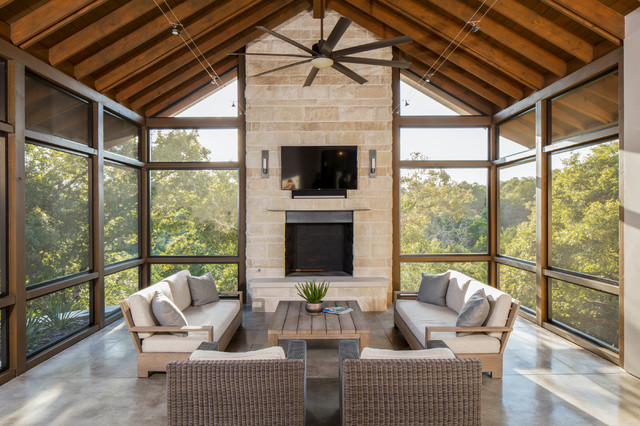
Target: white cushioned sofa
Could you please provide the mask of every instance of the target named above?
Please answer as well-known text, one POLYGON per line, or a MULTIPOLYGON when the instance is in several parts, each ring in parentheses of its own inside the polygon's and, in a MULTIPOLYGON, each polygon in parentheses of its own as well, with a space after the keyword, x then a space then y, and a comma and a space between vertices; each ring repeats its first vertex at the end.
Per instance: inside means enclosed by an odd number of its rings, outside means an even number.
POLYGON ((167 363, 172 360, 187 360, 202 342, 217 342, 220 351, 224 350, 242 322, 242 291, 219 291, 219 295, 238 296, 237 299, 226 299, 198 306, 191 306, 191 295, 187 278, 191 273, 187 270, 183 270, 153 285, 136 292, 120 304, 138 356, 138 377, 148 377, 150 371, 165 371, 167 363), (156 292, 162 293, 170 299, 186 318, 187 326, 177 327, 159 325, 152 311, 151 302, 156 292), (176 335, 171 333, 187 331, 187 335, 176 335))
POLYGON ((457 271, 448 271, 449 281, 446 293, 446 307, 417 301, 418 291, 394 291, 394 323, 402 333, 412 349, 424 349, 428 340, 442 340, 460 358, 479 358, 482 362, 482 371, 491 372, 493 378, 502 378, 502 357, 521 303, 504 292, 479 282, 457 271), (481 326, 471 327, 456 327, 458 315, 466 301, 480 289, 484 290, 490 307, 488 317, 481 326), (473 334, 459 336, 456 332, 468 332, 473 334))

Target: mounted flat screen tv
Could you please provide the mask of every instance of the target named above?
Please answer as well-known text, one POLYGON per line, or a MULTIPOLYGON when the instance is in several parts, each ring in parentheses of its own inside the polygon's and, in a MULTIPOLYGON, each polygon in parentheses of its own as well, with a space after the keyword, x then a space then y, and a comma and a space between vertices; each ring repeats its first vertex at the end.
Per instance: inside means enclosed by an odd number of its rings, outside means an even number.
POLYGON ((357 146, 282 146, 281 150, 282 190, 336 190, 357 189, 357 146))

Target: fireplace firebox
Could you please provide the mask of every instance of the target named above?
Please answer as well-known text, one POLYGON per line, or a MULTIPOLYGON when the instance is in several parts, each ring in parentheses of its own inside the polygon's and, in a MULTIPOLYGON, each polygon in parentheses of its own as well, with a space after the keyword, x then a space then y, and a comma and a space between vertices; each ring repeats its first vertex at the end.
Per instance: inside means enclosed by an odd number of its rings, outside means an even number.
POLYGON ((285 238, 285 275, 290 276, 316 275, 325 276, 353 276, 353 211, 288 211, 286 215, 285 238))

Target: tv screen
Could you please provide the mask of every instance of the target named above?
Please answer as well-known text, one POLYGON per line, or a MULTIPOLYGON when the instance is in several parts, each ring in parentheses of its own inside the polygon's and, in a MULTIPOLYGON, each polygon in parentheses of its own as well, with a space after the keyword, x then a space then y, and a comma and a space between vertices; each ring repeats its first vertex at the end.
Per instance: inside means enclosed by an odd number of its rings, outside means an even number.
POLYGON ((357 146, 282 146, 281 151, 282 190, 290 190, 357 189, 357 146))

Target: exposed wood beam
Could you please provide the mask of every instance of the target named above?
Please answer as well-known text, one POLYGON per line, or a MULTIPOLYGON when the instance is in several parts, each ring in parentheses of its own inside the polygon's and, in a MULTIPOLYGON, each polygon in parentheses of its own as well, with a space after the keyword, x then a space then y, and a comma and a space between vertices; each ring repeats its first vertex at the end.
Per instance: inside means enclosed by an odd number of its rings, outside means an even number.
MULTIPOLYGON (((477 94, 483 98, 489 101, 500 109, 504 109, 509 103, 508 98, 487 85, 479 82, 468 74, 460 70, 456 70, 451 67, 446 70, 442 69, 440 74, 444 74, 450 79, 460 85, 477 94)), ((423 74, 427 72, 429 66, 424 64, 416 57, 404 53, 402 56, 406 58, 412 63, 412 70, 420 69, 424 70, 423 74)))
MULTIPOLYGON (((438 38, 430 36, 415 25, 400 18, 393 13, 388 11, 384 14, 378 17, 381 21, 375 19, 355 7, 340 1, 329 0, 329 7, 352 20, 382 38, 396 37, 405 34, 411 36, 414 42, 397 46, 402 50, 430 65, 434 62, 438 55, 446 48, 448 43, 438 38), (417 52, 413 49, 419 49, 423 52, 417 52), (394 26, 392 29, 386 25, 394 26), (434 54, 429 52, 438 52, 434 54)), ((520 99, 524 96, 522 87, 493 69, 479 62, 474 58, 463 51, 456 51, 451 54, 448 61, 455 64, 481 80, 491 85, 514 99, 520 99)))
MULTIPOLYGON (((176 113, 188 105, 204 97, 213 91, 217 90, 217 86, 211 85, 207 75, 199 75, 180 86, 164 96, 157 99, 147 106, 143 114, 148 117, 153 116, 162 111, 164 117, 176 113)), ((238 66, 238 57, 227 57, 221 62, 214 64, 216 68, 220 70, 221 78, 223 84, 235 78, 236 73, 230 71, 238 66)))
POLYGON ((625 29, 624 16, 601 2, 596 0, 581 0, 577 1, 557 0, 541 0, 546 4, 552 7, 570 18, 595 31, 599 34, 609 39, 618 45, 620 45, 625 36, 625 29), (614 36, 613 41, 610 35, 614 36))
MULTIPOLYGON (((142 110, 144 106, 149 104, 158 98, 171 91, 176 87, 203 71, 194 65, 192 66, 183 67, 181 71, 175 73, 160 81, 150 88, 142 92, 141 96, 137 97, 131 102, 132 108, 142 110)), ((222 46, 214 52, 206 55, 208 61, 212 64, 222 60, 230 52, 236 51, 260 36, 263 32, 255 28, 247 31, 233 39, 228 41, 222 46)), ((306 0, 297 0, 292 4, 285 7, 272 14, 262 22, 265 26, 274 27, 283 23, 297 15, 310 7, 310 1, 306 0)))
MULTIPOLYGON (((540 46, 518 32, 504 25, 488 16, 482 19, 480 27, 480 31, 502 44, 517 52, 558 76, 563 77, 567 72, 567 66, 565 61, 540 46)), ((474 14, 476 9, 459 0, 428 0, 433 4, 438 7, 455 16, 463 22, 468 22, 474 14)))
POLYGON ((524 27, 585 63, 590 63, 594 58, 594 47, 574 34, 540 15, 515 0, 501 0, 494 3, 493 8, 497 12, 524 27))
POLYGON ((0 8, 4 7, 8 5, 14 1, 15 0, 0 0, 0 8))
MULTIPOLYGON (((538 90, 544 86, 544 76, 534 69, 528 66, 498 47, 473 34, 469 34, 465 39, 459 34, 460 25, 452 22, 444 16, 414 0, 407 0, 400 5, 394 1, 384 0, 378 1, 407 19, 417 23, 429 31, 442 36, 450 40, 458 39, 463 41, 459 44, 459 48, 464 49, 486 63, 500 69, 523 84, 533 89, 538 90)), ((376 4, 370 4, 365 0, 347 0, 353 4, 358 3, 375 16, 380 7, 376 4)))
POLYGON ((53 0, 44 4, 11 24, 11 40, 14 45, 21 45, 20 47, 24 48, 34 43, 40 39, 38 35, 53 27, 57 28, 79 17, 106 2, 108 0, 53 0), (25 43, 28 39, 30 43, 25 43))
MULTIPOLYGON (((168 31, 168 24, 166 18, 158 12, 158 16, 140 28, 128 34, 124 37, 79 63, 74 68, 74 74, 77 79, 81 79, 115 61, 132 50, 155 37, 164 31, 168 31)), ((187 17, 192 15, 207 5, 201 1, 197 0, 188 0, 173 9, 175 14, 180 17, 187 17)))
MULTIPOLYGON (((170 27, 166 26, 167 38, 152 49, 147 49, 117 66, 106 74, 96 79, 95 86, 97 90, 103 92, 131 78, 163 58, 183 48, 184 44, 181 37, 172 36, 168 31, 170 27)), ((186 30, 193 39, 199 42, 199 38, 216 29, 245 12, 257 6, 262 0, 236 0, 232 2, 222 2, 216 7, 208 11, 205 15, 181 31, 186 30)), ((279 4, 284 0, 278 0, 279 4)))
POLYGON ((325 0, 313 0, 313 18, 316 19, 320 19, 324 18, 325 14, 325 9, 326 7, 325 0))
MULTIPOLYGON (((252 28, 270 15, 276 12, 283 7, 292 2, 292 0, 276 0, 278 1, 263 2, 263 4, 254 8, 252 14, 244 14, 240 19, 222 27, 212 33, 209 38, 199 41, 198 46, 203 53, 211 51, 230 39, 229 34, 239 34, 247 28, 252 28)), ((159 66, 154 67, 153 71, 146 73, 134 81, 130 81, 123 87, 119 88, 116 98, 119 103, 130 98, 161 79, 180 69, 190 62, 194 60, 193 55, 190 50, 184 48, 170 56, 170 60, 159 66)), ((237 46, 235 49, 223 53, 233 52, 239 49, 237 46)), ((200 67, 199 63, 193 66, 200 67)), ((245 44, 252 40, 242 39, 247 40, 245 44)), ((254 34, 260 34, 257 32, 251 32, 254 34)))
POLYGON ((134 0, 129 2, 95 22, 58 43, 49 49, 49 62, 55 66, 94 43, 110 34, 156 7, 154 1, 144 0, 134 0))

